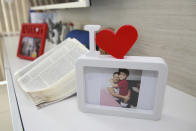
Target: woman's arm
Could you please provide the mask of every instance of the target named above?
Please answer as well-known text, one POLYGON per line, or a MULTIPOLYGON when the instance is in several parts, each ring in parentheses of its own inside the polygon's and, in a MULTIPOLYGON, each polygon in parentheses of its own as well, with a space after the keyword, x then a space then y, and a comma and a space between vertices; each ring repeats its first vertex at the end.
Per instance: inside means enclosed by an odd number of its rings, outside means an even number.
POLYGON ((113 88, 114 86, 114 88, 118 87, 118 84, 115 84, 111 78, 110 81, 110 82, 113 88))
POLYGON ((113 88, 119 87, 118 84, 116 84, 112 83, 112 87, 115 87, 113 88))
POLYGON ((115 93, 114 93, 111 95, 119 98, 122 99, 127 102, 130 98, 131 94, 131 92, 132 91, 128 90, 128 94, 125 96, 115 93))
POLYGON ((129 101, 131 94, 131 90, 129 88, 127 96, 125 96, 124 101, 125 102, 127 103, 129 101))

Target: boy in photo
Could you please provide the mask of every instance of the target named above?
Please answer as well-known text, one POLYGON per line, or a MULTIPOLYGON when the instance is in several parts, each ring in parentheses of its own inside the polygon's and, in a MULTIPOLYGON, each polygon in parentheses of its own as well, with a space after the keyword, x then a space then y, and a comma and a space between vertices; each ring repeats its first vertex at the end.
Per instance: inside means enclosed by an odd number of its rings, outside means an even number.
POLYGON ((128 104, 126 103, 129 101, 131 92, 128 88, 128 84, 127 80, 126 80, 129 75, 129 70, 125 69, 119 69, 119 79, 120 81, 116 83, 112 83, 112 87, 114 88, 108 88, 109 91, 111 95, 116 97, 120 99, 118 100, 117 100, 121 105, 123 107, 127 107, 128 104), (117 92, 114 90, 119 89, 119 92, 117 92))

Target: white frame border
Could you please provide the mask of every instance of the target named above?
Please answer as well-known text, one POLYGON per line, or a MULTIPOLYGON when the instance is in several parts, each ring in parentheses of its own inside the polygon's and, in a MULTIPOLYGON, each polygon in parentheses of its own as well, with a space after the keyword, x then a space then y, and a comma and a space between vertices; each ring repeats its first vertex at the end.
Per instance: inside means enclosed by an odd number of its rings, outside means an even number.
POLYGON ((159 120, 161 117, 162 108, 165 89, 166 83, 167 83, 168 69, 167 65, 163 59, 159 57, 149 57, 131 56, 127 56, 123 59, 116 59, 110 56, 106 55, 100 55, 94 56, 90 55, 86 54, 88 55, 82 56, 78 59, 76 66, 77 82, 77 96, 80 110, 84 112, 97 113, 101 114, 112 115, 130 117, 138 118, 155 120, 159 120), (153 109, 151 110, 132 109, 126 108, 119 108, 99 105, 95 105, 86 103, 86 92, 84 76, 85 67, 96 67, 117 68, 124 68, 128 69, 147 70, 156 71, 158 72, 158 76, 156 89, 155 94, 153 109))

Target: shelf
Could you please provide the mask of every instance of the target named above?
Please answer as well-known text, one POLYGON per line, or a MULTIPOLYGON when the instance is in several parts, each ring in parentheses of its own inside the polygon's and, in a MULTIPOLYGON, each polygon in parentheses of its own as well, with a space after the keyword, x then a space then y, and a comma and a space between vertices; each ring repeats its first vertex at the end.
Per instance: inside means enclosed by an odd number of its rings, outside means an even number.
POLYGON ((31 10, 45 10, 54 9, 58 9, 73 8, 78 8, 89 7, 90 5, 89 1, 87 0, 80 0, 77 2, 72 2, 61 4, 57 4, 47 5, 39 6, 31 7, 31 10))

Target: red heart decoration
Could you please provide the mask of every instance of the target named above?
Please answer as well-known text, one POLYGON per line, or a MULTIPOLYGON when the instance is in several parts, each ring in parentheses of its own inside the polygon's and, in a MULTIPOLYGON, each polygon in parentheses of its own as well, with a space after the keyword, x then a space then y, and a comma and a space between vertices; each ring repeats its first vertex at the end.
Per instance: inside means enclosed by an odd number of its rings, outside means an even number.
POLYGON ((109 54, 117 58, 122 59, 123 59, 126 54, 132 46, 133 46, 137 39, 138 35, 136 28, 130 25, 125 25, 121 27, 120 27, 117 32, 116 35, 112 30, 106 29, 101 31, 97 33, 96 38, 96 43, 98 46, 109 54))

